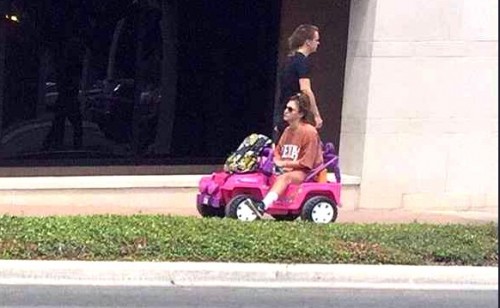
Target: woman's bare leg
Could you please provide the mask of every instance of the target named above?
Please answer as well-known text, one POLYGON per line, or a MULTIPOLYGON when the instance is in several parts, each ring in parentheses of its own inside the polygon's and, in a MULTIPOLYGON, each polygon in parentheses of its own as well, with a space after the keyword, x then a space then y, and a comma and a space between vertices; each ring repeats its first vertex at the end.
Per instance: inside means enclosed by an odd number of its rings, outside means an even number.
POLYGON ((270 190, 270 192, 274 192, 275 193, 279 196, 283 193, 290 184, 298 184, 302 183, 305 179, 306 177, 306 173, 302 171, 298 170, 293 171, 287 172, 277 177, 276 180, 272 186, 270 190))
POLYGON ((254 205, 254 201, 247 199, 247 203, 250 208, 255 212, 258 217, 262 217, 263 213, 273 202, 277 200, 280 195, 287 189, 288 185, 293 184, 299 184, 303 182, 306 177, 306 173, 302 171, 293 171, 287 172, 277 177, 276 180, 270 190, 266 195, 263 200, 259 205, 254 205))

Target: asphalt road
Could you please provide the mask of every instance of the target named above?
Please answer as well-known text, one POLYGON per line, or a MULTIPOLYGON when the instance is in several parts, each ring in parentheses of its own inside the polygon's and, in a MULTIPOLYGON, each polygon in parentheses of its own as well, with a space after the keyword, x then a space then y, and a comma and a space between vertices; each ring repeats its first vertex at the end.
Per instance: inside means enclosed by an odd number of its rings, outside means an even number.
POLYGON ((407 290, 341 289, 251 288, 229 288, 211 287, 201 288, 179 287, 116 287, 88 286, 44 286, 0 285, 0 307, 7 307, 287 307, 310 307, 319 308, 323 307, 390 308, 412 307, 453 308, 479 307, 483 308, 498 307, 498 291, 462 290, 445 291, 407 290))

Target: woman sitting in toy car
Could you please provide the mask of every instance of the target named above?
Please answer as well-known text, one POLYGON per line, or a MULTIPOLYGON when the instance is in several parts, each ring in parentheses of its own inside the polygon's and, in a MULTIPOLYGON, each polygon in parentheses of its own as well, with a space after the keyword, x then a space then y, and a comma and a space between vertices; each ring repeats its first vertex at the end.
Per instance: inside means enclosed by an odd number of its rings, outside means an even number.
POLYGON ((310 100, 307 94, 301 92, 291 97, 286 105, 283 115, 283 120, 289 124, 284 131, 274 151, 274 163, 277 167, 282 169, 284 173, 278 176, 271 188, 262 201, 256 202, 249 198, 245 203, 260 217, 275 200, 285 191, 289 184, 299 184, 303 182, 310 171, 315 167, 323 163, 323 157, 319 135, 311 120, 312 116, 310 109, 310 100))

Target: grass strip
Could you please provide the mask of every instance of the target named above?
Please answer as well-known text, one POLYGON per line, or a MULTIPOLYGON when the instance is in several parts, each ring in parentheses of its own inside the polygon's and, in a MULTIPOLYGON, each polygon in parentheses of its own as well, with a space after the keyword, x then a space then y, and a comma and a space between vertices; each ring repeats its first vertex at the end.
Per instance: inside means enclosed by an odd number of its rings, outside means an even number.
POLYGON ((344 224, 340 223, 321 225, 298 221, 294 222, 280 222, 269 220, 246 223, 228 219, 148 215, 121 216, 117 215, 97 215, 91 216, 51 217, 28 217, 0 216, 0 259, 71 260, 172 261, 258 262, 279 263, 376 264, 441 265, 498 266, 498 227, 497 223, 479 224, 446 224, 442 225, 417 223, 401 224, 344 224))

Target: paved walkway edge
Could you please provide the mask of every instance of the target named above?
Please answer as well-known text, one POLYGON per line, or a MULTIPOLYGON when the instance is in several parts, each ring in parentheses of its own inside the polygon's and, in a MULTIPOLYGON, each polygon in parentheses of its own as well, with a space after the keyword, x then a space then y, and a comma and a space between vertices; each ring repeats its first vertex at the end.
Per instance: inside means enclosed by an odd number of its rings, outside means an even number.
POLYGON ((367 265, 340 264, 336 265, 310 264, 279 264, 257 263, 166 262, 65 261, 0 260, 0 284, 32 284, 105 285, 181 286, 232 286, 255 287, 328 287, 361 288, 444 289, 479 289, 498 290, 498 267, 448 266, 367 265))

